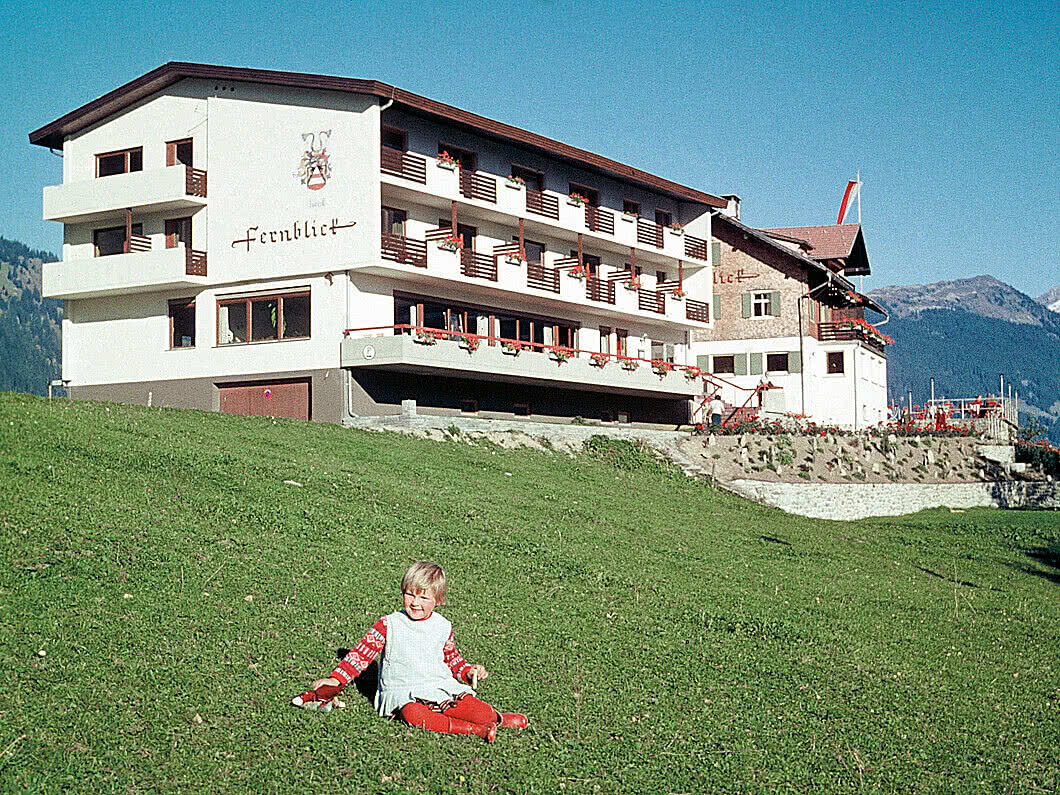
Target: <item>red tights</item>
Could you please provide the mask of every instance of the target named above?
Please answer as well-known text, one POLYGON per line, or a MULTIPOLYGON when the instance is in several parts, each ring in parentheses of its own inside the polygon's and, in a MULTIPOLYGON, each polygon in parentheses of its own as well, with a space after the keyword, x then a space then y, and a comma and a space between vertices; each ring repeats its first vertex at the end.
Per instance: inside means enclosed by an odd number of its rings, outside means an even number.
POLYGON ((465 695, 453 705, 440 712, 424 704, 417 702, 411 702, 400 709, 400 717, 410 725, 441 733, 462 734, 473 734, 484 737, 499 724, 500 716, 493 707, 471 695, 465 695))

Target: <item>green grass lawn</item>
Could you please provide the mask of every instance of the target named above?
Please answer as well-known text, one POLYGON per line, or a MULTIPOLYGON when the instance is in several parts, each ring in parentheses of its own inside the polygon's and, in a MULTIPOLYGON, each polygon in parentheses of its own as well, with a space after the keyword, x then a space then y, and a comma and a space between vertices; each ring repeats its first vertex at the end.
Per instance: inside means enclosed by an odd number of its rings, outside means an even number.
POLYGON ((978 510, 842 523, 797 518, 741 500, 674 473, 633 448, 608 444, 580 457, 354 431, 331 426, 0 394, 0 657, 0 791, 627 792, 1056 792, 1060 778, 1060 514, 978 510), (310 713, 287 706, 291 697, 334 666, 336 649, 352 644, 376 618, 399 607, 398 581, 412 558, 436 559, 450 575, 450 602, 445 608, 464 656, 491 669, 480 694, 498 707, 530 715, 528 731, 504 730, 492 747, 474 738, 435 735, 376 717, 370 702, 350 689, 345 712, 310 713))

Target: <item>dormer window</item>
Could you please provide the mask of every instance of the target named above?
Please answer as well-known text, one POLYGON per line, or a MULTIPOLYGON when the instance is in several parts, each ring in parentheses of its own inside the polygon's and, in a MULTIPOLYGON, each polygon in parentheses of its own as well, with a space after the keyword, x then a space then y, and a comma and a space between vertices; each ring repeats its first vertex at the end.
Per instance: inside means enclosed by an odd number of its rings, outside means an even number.
POLYGON ((96 155, 96 176, 101 177, 143 170, 143 151, 141 147, 96 155))

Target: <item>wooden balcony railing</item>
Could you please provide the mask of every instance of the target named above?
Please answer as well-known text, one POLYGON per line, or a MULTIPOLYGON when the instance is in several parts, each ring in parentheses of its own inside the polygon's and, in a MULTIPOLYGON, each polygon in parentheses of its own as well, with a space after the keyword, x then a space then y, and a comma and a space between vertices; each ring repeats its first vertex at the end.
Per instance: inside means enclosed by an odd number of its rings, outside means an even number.
POLYGON ((687 298, 685 299, 686 319, 705 323, 710 321, 710 307, 708 303, 687 298))
POLYGON ((684 235, 684 252, 686 256, 706 261, 709 259, 709 247, 707 241, 687 234, 684 235))
POLYGON ((462 274, 469 277, 481 278, 493 281, 498 281, 498 270, 497 263, 495 258, 463 248, 460 252, 461 268, 462 274))
POLYGON ((461 169, 459 171, 459 187, 461 195, 470 199, 475 199, 492 203, 496 203, 497 199, 496 189, 496 180, 492 177, 461 169))
POLYGON ((205 277, 207 274, 207 252, 185 248, 185 263, 186 275, 201 276, 205 277))
POLYGON ((404 264, 408 264, 423 268, 427 268, 427 249, 426 242, 410 239, 403 236, 390 235, 383 233, 381 241, 381 258, 404 264))
POLYGON ((381 146, 381 172, 404 178, 422 184, 426 185, 426 159, 422 156, 386 146, 381 146))
POLYGON ((547 194, 529 187, 525 187, 526 201, 526 208, 528 212, 540 215, 555 220, 559 221, 559 201, 557 196, 547 194))
POLYGON ((885 355, 885 345, 881 342, 860 328, 842 327, 840 323, 818 323, 816 338, 822 342, 843 341, 859 341, 882 355, 885 355))
POLYGON ((589 300, 601 302, 609 304, 615 304, 615 281, 607 279, 607 280, 596 277, 588 277, 586 280, 586 296, 589 300))
POLYGON ((527 286, 549 291, 558 294, 560 291, 560 271, 555 268, 551 268, 535 263, 527 263, 527 286))
POLYGON ((126 242, 125 248, 127 253, 139 253, 151 251, 152 247, 151 239, 148 235, 132 234, 126 242))
POLYGON ((637 218, 637 239, 639 243, 646 245, 650 245, 660 248, 664 248, 664 235, 662 226, 652 221, 641 218, 637 218))
POLYGON ((205 198, 207 195, 207 171, 186 166, 185 191, 187 195, 196 196, 205 198))
POLYGON ((592 231, 610 235, 614 235, 614 213, 606 209, 589 205, 585 205, 585 224, 588 229, 592 231))
POLYGON ((661 314, 665 314, 665 293, 656 292, 642 289, 638 290, 638 306, 640 310, 653 312, 661 314))

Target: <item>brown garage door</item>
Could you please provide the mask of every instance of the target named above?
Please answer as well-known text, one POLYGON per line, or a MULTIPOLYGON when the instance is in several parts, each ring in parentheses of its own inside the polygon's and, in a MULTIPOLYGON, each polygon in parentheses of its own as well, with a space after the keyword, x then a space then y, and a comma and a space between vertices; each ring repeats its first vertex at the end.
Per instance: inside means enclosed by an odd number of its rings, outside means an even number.
POLYGON ((256 416, 270 416, 306 420, 310 420, 310 384, 308 378, 274 382, 260 382, 218 385, 220 392, 220 411, 226 413, 256 416))

